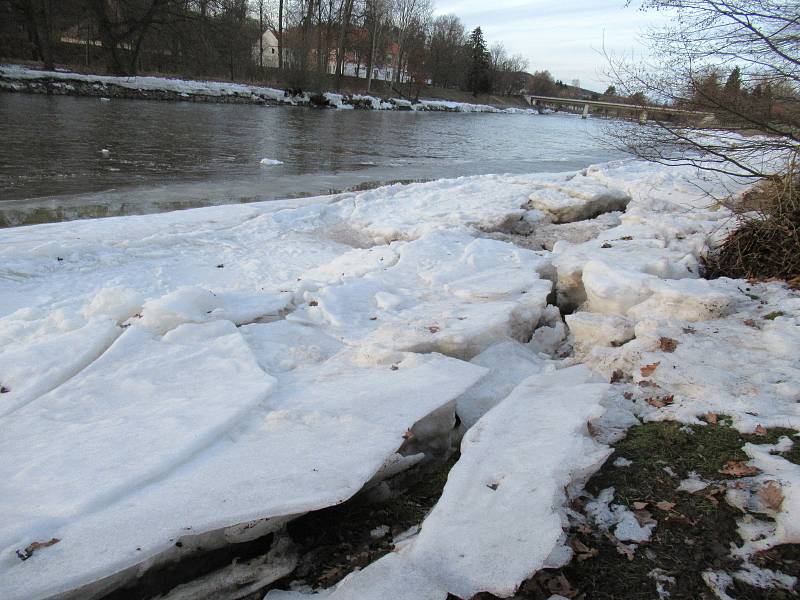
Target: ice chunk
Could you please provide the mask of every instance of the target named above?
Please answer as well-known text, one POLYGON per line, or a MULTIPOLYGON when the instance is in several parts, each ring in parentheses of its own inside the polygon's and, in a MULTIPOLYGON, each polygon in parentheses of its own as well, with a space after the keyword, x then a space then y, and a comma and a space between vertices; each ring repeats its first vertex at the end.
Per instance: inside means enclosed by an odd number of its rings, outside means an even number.
POLYGON ((472 427, 483 415, 506 397, 522 381, 546 368, 547 362, 539 357, 529 349, 515 341, 506 341, 491 346, 475 357, 470 362, 489 369, 489 374, 477 384, 457 399, 456 409, 465 429, 472 427))
POLYGON ((593 375, 581 367, 531 377, 522 382, 511 395, 489 412, 468 431, 462 443, 462 456, 450 473, 442 497, 426 520, 408 555, 420 568, 436 576, 452 594, 468 598, 481 591, 488 591, 502 597, 511 596, 521 582, 542 567, 563 538, 561 515, 565 487, 575 478, 584 477, 605 460, 610 450, 590 439, 586 423, 602 414, 600 400, 608 384, 589 383, 593 375))
POLYGON ((730 313, 733 302, 733 294, 731 288, 736 289, 729 284, 698 279, 681 279, 664 281, 651 281, 648 285, 653 294, 644 301, 630 308, 628 314, 636 321, 647 319, 678 319, 691 322, 720 318, 730 313))
POLYGON ((344 280, 341 285, 329 286, 305 293, 306 306, 290 314, 289 319, 319 325, 328 333, 349 343, 359 342, 369 346, 419 352, 439 352, 461 358, 471 358, 492 344, 510 338, 527 340, 542 315, 552 283, 539 275, 550 271, 549 261, 532 252, 498 241, 472 238, 468 233, 455 231, 430 233, 412 242, 396 242, 390 246, 399 256, 393 265, 366 273, 363 277, 344 280))
POLYGON ((271 158, 263 158, 258 162, 263 166, 272 166, 284 164, 283 161, 271 158))
POLYGON ((106 317, 122 323, 139 312, 144 302, 143 296, 132 288, 121 286, 102 287, 83 311, 84 316, 88 318, 95 317, 106 317))
POLYGON ((276 317, 291 303, 292 296, 288 293, 271 294, 264 292, 249 293, 232 291, 223 293, 215 293, 197 286, 190 287, 185 286, 159 298, 147 301, 142 309, 140 325, 158 333, 164 333, 184 323, 200 323, 216 320, 229 320, 239 324, 265 317, 276 317))
POLYGON ((547 184, 531 193, 529 197, 531 206, 549 215, 555 223, 565 223, 594 218, 600 214, 607 212, 624 210, 632 198, 625 191, 587 180, 584 176, 575 178, 563 184, 554 183, 547 184))
POLYGON ((587 312, 577 312, 565 317, 566 322, 573 337, 576 351, 585 352, 597 346, 618 346, 634 338, 634 327, 630 320, 617 315, 609 315, 587 312))
POLYGON ((643 301, 652 294, 650 283, 657 278, 648 274, 634 271, 622 270, 601 261, 591 260, 583 267, 582 279, 588 302, 588 310, 592 312, 625 315, 630 308, 643 301))

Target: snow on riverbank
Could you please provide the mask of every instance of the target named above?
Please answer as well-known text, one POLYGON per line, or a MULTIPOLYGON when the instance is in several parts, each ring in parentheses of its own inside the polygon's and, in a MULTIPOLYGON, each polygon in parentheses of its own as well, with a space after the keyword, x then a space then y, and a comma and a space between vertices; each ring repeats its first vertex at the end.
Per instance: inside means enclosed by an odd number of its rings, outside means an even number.
MULTIPOLYGON (((294 95, 275 88, 227 82, 192 80, 146 76, 113 76, 92 74, 88 75, 61 70, 52 71, 33 69, 19 65, 3 64, 0 68, 0 91, 92 96, 109 102, 110 96, 172 100, 209 100, 292 105, 311 105, 312 99, 308 93, 294 95)), ((329 92, 322 95, 329 105, 339 109, 399 110, 525 114, 538 114, 536 110, 517 108, 501 109, 487 105, 438 100, 422 100, 415 102, 397 98, 386 100, 367 95, 345 95, 329 92)))
MULTIPOLYGON (((393 580, 416 599, 490 590, 505 597, 542 565, 562 564, 570 555, 561 531, 565 501, 605 459, 607 442, 639 418, 694 421, 706 411, 729 414, 743 431, 773 424, 798 428, 800 297, 777 284, 699 280, 698 259, 708 238, 729 227, 729 212, 711 205, 698 186, 718 195, 738 188, 732 180, 635 162, 618 162, 568 174, 470 177, 302 200, 213 207, 165 214, 41 225, 0 231, 0 451, 0 586, 6 598, 39 598, 67 592, 85 598, 123 584, 153 563, 268 534, 302 513, 342 503, 367 486, 418 462, 453 432, 458 411, 469 428, 441 499, 412 541, 325 593, 344 598, 369 598, 393 580), (555 189, 573 219, 628 206, 618 219, 604 219, 589 241, 557 241, 552 251, 524 249, 530 230, 562 228, 530 198, 555 189), (553 300, 581 310, 568 318, 569 338, 553 300), (595 204, 582 215, 579 201, 595 204)), ((797 522, 796 472, 753 450, 751 454, 787 491, 779 523, 797 522)), ((785 525, 773 531, 772 543, 791 541, 797 530, 785 525)))

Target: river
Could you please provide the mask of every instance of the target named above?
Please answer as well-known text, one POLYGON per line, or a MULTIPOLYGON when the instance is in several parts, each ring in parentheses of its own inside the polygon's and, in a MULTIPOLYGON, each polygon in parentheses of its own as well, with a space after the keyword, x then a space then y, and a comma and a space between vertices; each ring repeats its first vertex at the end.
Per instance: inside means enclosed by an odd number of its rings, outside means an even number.
POLYGON ((100 101, 94 98, 0 94, 0 226, 129 214, 141 214, 199 206, 309 196, 373 187, 383 183, 493 173, 555 172, 573 170, 622 156, 602 143, 602 122, 559 113, 549 115, 326 110, 252 105, 181 103, 129 100, 100 101), (261 165, 261 159, 273 159, 283 164, 261 165))

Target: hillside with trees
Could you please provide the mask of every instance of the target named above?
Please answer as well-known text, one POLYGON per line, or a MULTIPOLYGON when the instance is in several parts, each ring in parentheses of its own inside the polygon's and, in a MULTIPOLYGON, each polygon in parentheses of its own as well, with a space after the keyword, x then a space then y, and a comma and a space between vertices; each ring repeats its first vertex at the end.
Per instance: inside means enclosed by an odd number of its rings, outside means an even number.
POLYGON ((413 97, 425 86, 476 93, 513 94, 529 89, 536 93, 558 94, 559 85, 547 71, 527 74, 528 61, 520 54, 511 55, 500 41, 485 40, 479 27, 469 32, 457 15, 435 15, 432 0, 62 0, 0 0, 0 58, 15 61, 36 61, 49 70, 59 65, 78 70, 119 75, 166 74, 189 78, 212 78, 277 83, 291 88, 340 89, 358 79, 367 92, 380 79, 384 89, 394 88, 413 97))

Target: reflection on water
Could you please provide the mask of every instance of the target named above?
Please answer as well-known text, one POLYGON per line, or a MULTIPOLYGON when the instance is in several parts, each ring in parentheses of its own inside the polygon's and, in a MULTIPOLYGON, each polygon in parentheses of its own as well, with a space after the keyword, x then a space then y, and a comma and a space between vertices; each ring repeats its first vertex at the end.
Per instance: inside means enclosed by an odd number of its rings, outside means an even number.
POLYGON ((0 94, 0 226, 162 211, 199 206, 306 196, 370 187, 397 180, 420 180, 487 173, 565 171, 618 157, 598 142, 599 124, 570 115, 527 115, 344 111, 246 105, 178 103, 116 100, 108 102, 85 98, 0 94), (283 165, 260 166, 261 158, 279 159, 283 165))

